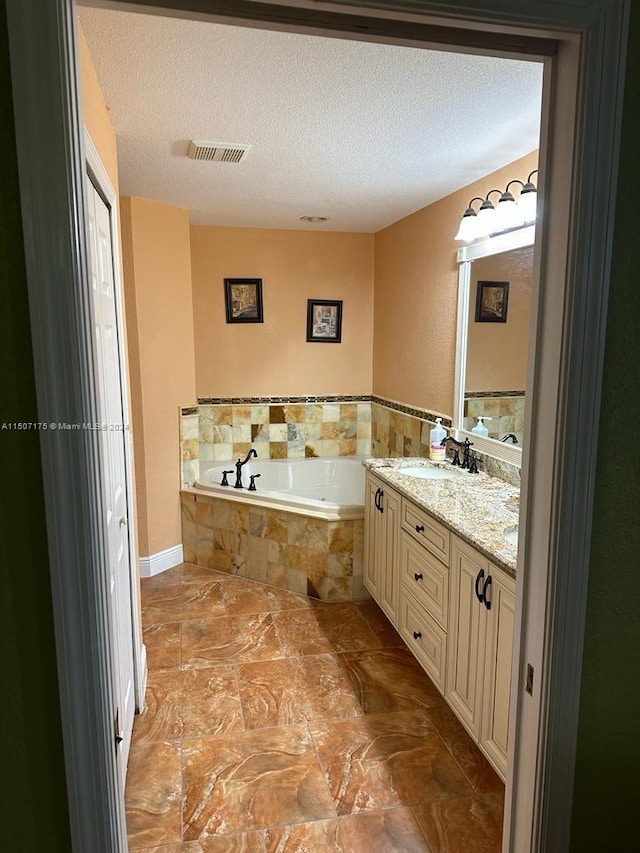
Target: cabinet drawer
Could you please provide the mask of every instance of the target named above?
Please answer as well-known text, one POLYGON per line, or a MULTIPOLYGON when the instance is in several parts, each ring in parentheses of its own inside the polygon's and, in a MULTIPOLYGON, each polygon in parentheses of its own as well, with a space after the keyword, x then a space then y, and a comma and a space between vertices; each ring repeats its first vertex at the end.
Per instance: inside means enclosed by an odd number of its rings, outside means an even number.
POLYGON ((401 538, 400 567, 401 581, 426 611, 445 631, 447 627, 449 595, 448 591, 449 583, 449 569, 424 547, 404 531, 401 538))
POLYGON ((402 504, 402 528, 406 531, 449 567, 450 561, 450 532, 445 526, 436 521, 429 515, 404 498, 402 504))
POLYGON ((410 650, 427 673, 440 692, 444 693, 445 688, 446 654, 446 634, 430 615, 424 610, 402 583, 400 593, 400 616, 399 621, 400 633, 410 650))

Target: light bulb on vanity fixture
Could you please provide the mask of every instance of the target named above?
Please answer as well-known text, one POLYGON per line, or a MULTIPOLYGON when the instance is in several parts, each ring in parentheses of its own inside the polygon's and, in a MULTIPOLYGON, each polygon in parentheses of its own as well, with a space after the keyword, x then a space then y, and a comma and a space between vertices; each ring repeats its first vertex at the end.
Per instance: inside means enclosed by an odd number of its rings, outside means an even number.
POLYGON ((485 198, 474 197, 463 215, 455 240, 471 242, 476 239, 484 238, 535 223, 537 202, 537 189, 531 178, 538 170, 531 171, 525 183, 517 178, 509 181, 504 191, 493 189, 488 192, 485 198), (514 184, 519 184, 522 188, 517 202, 509 188, 514 184), (499 192, 500 197, 495 207, 489 196, 499 192), (472 206, 475 201, 482 201, 477 213, 472 206))

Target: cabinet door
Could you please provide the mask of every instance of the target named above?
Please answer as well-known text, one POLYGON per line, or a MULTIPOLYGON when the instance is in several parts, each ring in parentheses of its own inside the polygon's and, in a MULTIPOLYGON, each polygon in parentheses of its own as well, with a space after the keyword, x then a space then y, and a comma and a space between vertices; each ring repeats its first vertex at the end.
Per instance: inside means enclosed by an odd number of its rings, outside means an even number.
POLYGON ((515 582, 501 570, 490 566, 492 581, 487 596, 491 603, 491 608, 485 613, 486 629, 485 674, 483 683, 482 720, 480 739, 481 747, 501 777, 506 779, 511 683, 512 649, 515 610, 515 582))
POLYGON ((364 585, 379 604, 380 599, 379 588, 380 564, 380 538, 381 534, 380 513, 378 509, 378 499, 382 485, 376 478, 369 474, 366 479, 365 496, 365 530, 364 553, 364 572, 363 577, 364 585))
POLYGON ((461 721, 474 737, 478 738, 480 732, 483 670, 484 666, 485 611, 476 594, 476 583, 479 577, 483 583, 488 575, 489 567, 488 561, 454 536, 450 574, 450 599, 447 662, 446 697, 461 721))
POLYGON ((379 604, 392 623, 397 627, 398 621, 399 593, 399 575, 398 558, 400 523, 400 497, 392 490, 384 485, 379 502, 382 511, 379 520, 381 531, 379 543, 379 552, 381 557, 379 569, 379 604))

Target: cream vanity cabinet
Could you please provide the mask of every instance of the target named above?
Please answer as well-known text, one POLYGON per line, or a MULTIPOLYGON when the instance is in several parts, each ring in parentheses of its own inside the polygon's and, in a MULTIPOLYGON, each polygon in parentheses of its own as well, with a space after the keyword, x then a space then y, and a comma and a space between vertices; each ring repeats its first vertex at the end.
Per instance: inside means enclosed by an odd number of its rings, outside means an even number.
POLYGON ((505 778, 507 765, 512 649, 515 603, 515 581, 459 538, 453 535, 451 555, 448 648, 445 698, 501 776, 505 778))
POLYGON ((365 586, 393 624, 397 626, 399 581, 397 567, 398 540, 400 527, 399 522, 401 499, 395 491, 372 474, 368 474, 366 480, 365 503, 364 582, 365 586))
POLYGON ((512 646, 515 603, 515 581, 427 513, 369 472, 366 479, 364 581, 367 588, 401 635, 410 649, 499 774, 505 779, 507 765, 512 646))

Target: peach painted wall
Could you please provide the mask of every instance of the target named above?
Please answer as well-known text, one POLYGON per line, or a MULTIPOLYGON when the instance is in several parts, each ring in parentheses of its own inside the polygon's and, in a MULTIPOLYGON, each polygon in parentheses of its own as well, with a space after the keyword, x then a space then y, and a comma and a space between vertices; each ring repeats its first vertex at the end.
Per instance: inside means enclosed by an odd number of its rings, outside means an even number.
POLYGON ((91 58, 89 49, 80 22, 77 21, 83 115, 84 123, 97 149, 114 188, 118 194, 117 143, 116 136, 91 58))
POLYGON ((409 405, 448 415, 452 415, 454 386, 458 265, 456 259, 457 244, 454 238, 461 217, 471 197, 485 195, 493 187, 502 189, 511 178, 525 179, 538 163, 536 151, 378 232, 375 236, 375 306, 373 360, 373 393, 409 405))
POLYGON ((257 396, 371 393, 372 375, 373 290, 374 234, 317 232, 201 226, 192 226, 191 231, 196 376, 197 396, 257 396), (263 280, 264 324, 227 324, 225 318, 224 277, 257 277, 263 280), (343 299, 342 344, 306 343, 306 314, 308 298, 343 299))
POLYGON ((532 289, 533 246, 477 260, 472 263, 466 380, 465 391, 525 390, 526 386, 526 376, 529 336, 529 324, 532 289), (509 287, 506 323, 475 322, 477 281, 509 281, 509 287))
POLYGON ((189 221, 188 211, 165 204, 134 197, 121 197, 122 237, 128 331, 140 555, 148 556, 179 544, 181 539, 179 490, 181 482, 179 458, 179 430, 178 407, 195 403, 195 376, 189 221))

